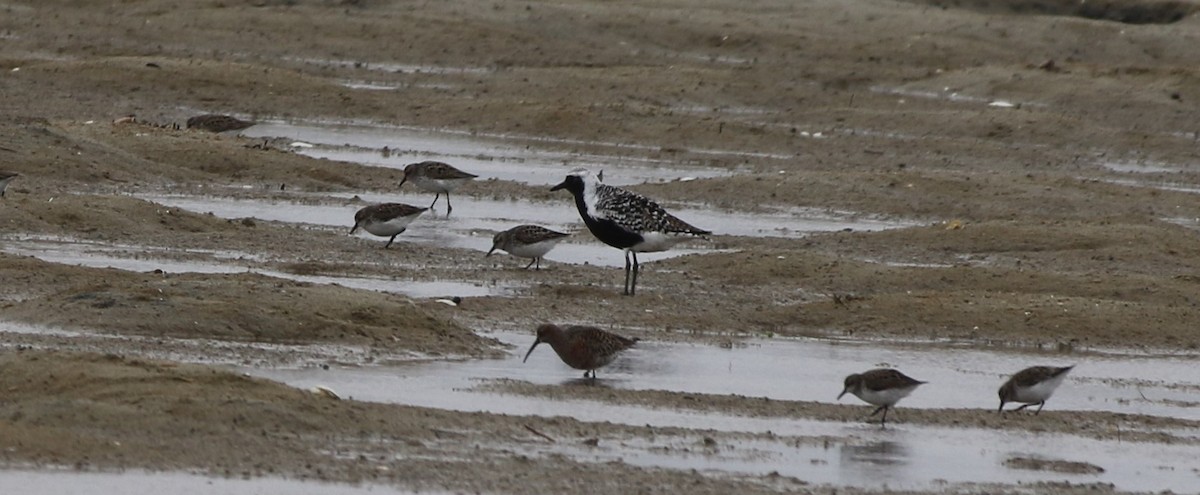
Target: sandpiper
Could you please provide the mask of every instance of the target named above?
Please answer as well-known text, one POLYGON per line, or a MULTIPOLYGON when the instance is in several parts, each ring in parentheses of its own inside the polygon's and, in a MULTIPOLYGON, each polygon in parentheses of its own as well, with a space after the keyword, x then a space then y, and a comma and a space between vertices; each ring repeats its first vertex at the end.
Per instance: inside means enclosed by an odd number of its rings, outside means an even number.
POLYGON ((188 129, 199 129, 217 133, 245 129, 256 124, 250 121, 245 121, 231 116, 218 114, 205 114, 189 118, 186 122, 188 129))
POLYGON ((8 171, 0 171, 0 197, 4 197, 6 188, 11 181, 20 175, 19 173, 8 171))
POLYGON ((555 186, 551 190, 566 189, 573 194, 577 208, 582 219, 594 236, 606 244, 623 250, 625 254, 625 280, 624 295, 631 295, 635 293, 639 267, 637 257, 637 252, 655 252, 664 251, 685 240, 706 235, 712 232, 697 228, 673 216, 653 201, 639 194, 602 183, 587 170, 578 169, 569 173, 563 182, 555 186))
POLYGON ((545 254, 552 249, 555 245, 569 234, 559 232, 535 225, 521 225, 494 235, 492 248, 488 252, 486 256, 490 256, 495 250, 500 249, 512 255, 532 259, 525 269, 536 265, 535 269, 540 269, 540 261, 545 254))
POLYGON ((360 227, 372 234, 379 236, 390 236, 388 243, 384 246, 385 250, 391 245, 397 235, 404 232, 409 224, 429 208, 423 208, 401 203, 383 203, 364 207, 355 213, 355 224, 350 231, 351 235, 360 227))
POLYGON ((522 361, 527 361, 529 356, 540 343, 548 343, 564 363, 575 369, 585 370, 584 378, 596 378, 595 370, 612 362, 617 354, 633 346, 640 339, 623 337, 591 326, 568 326, 564 328, 554 324, 541 324, 537 330, 537 337, 522 361))
POLYGON ((404 170, 404 176, 399 184, 401 188, 408 180, 419 188, 427 191, 436 193, 434 201, 430 206, 431 209, 443 193, 447 195, 447 216, 453 210, 450 201, 450 192, 470 180, 478 176, 460 170, 443 162, 433 161, 425 161, 407 165, 404 170))
POLYGON ((860 374, 851 374, 845 378, 843 391, 838 395, 838 400, 847 393, 851 393, 866 402, 879 407, 872 412, 870 416, 883 412, 881 426, 886 426, 887 411, 891 408, 901 399, 907 396, 919 386, 927 382, 916 380, 894 369, 874 369, 860 374))
POLYGON ((1063 381, 1074 365, 1063 367, 1037 366, 1024 369, 1016 373, 1000 387, 999 392, 1000 404, 998 412, 1002 412, 1005 404, 1009 402, 1018 402, 1024 404, 1014 410, 1021 410, 1033 405, 1039 405, 1035 415, 1039 413, 1046 401, 1063 381))

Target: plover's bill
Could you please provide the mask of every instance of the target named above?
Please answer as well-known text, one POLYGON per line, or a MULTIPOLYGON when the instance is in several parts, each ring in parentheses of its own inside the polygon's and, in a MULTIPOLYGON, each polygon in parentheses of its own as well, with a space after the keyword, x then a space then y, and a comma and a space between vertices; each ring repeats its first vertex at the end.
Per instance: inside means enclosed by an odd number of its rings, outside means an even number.
POLYGON ((577 208, 584 222, 593 235, 606 244, 624 250, 626 264, 624 294, 632 296, 635 292, 639 267, 637 257, 637 252, 656 252, 668 250, 679 242, 712 233, 693 226, 670 214, 655 202, 639 194, 601 183, 588 170, 578 169, 568 174, 563 182, 555 186, 551 190, 565 189, 573 194, 577 208))
POLYGON ((478 176, 458 169, 445 163, 436 161, 425 161, 407 165, 404 170, 404 176, 400 183, 400 187, 410 181, 419 188, 431 192, 435 192, 435 198, 430 208, 435 205, 441 194, 447 194, 447 216, 453 210, 450 201, 450 192, 470 180, 478 176))
POLYGON ((500 249, 512 255, 532 259, 525 269, 536 265, 536 269, 540 269, 540 261, 545 254, 552 249, 555 245, 569 234, 559 232, 535 225, 521 225, 496 234, 493 239, 493 245, 486 256, 490 256, 496 249, 500 249))
POLYGON ((205 114, 189 118, 186 122, 188 129, 199 129, 216 133, 244 129, 255 125, 255 122, 245 121, 228 115, 214 114, 205 114))
POLYGON ((402 203, 384 203, 367 206, 357 211, 355 215, 355 224, 350 231, 351 235, 360 227, 372 234, 385 237, 391 236, 384 249, 389 247, 397 235, 404 232, 409 224, 428 208, 418 207, 402 203))
POLYGON ((9 171, 0 171, 0 197, 4 197, 6 189, 9 183, 21 174, 9 171))
POLYGON ((1024 369, 1016 373, 999 388, 1000 405, 998 411, 1002 412, 1005 404, 1009 402, 1018 402, 1024 404, 1014 410, 1021 410, 1033 405, 1039 405, 1035 415, 1039 413, 1046 401, 1054 392, 1062 382, 1074 365, 1063 367, 1037 366, 1024 369))
POLYGON ((572 326, 562 327, 552 324, 541 324, 537 330, 537 338, 525 356, 523 362, 527 360, 529 356, 540 343, 548 343, 564 363, 575 369, 585 370, 584 377, 596 378, 595 370, 612 362, 618 354, 634 345, 640 339, 623 337, 591 326, 572 326))
POLYGON ((845 377, 843 390, 838 396, 838 400, 848 392, 866 402, 879 407, 872 412, 870 416, 883 412, 881 426, 885 426, 887 413, 899 400, 907 396, 919 386, 927 382, 915 380, 894 369, 875 369, 859 374, 853 374, 845 377))

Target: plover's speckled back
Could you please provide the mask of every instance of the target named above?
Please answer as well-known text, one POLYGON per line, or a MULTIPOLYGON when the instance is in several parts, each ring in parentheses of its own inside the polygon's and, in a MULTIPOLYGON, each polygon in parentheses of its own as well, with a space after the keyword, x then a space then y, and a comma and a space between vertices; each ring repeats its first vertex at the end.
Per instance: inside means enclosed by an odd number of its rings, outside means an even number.
POLYGON ((0 171, 0 197, 4 197, 6 189, 9 183, 21 174, 16 172, 6 171, 0 171))
POLYGON ((885 426, 887 413, 899 400, 907 396, 919 386, 927 382, 916 380, 894 369, 874 369, 863 373, 850 375, 845 378, 843 391, 838 395, 838 400, 848 392, 866 402, 879 407, 872 412, 870 416, 883 412, 881 426, 885 426))
POLYGON ((1000 405, 998 411, 1002 412, 1005 404, 1009 402, 1018 402, 1024 404, 1014 410, 1021 410, 1033 405, 1039 405, 1035 415, 1039 413, 1046 401, 1054 392, 1062 382, 1074 365, 1063 367, 1037 366, 1024 369, 1016 373, 999 388, 1000 405))
POLYGON ((218 114, 206 114, 189 118, 186 123, 189 129, 199 129, 216 133, 245 129, 256 124, 250 121, 245 121, 231 116, 218 114))
POLYGON ((385 237, 390 236, 388 243, 384 246, 385 250, 391 245, 397 235, 404 232, 409 224, 428 208, 418 207, 402 203, 384 203, 367 206, 357 211, 355 215, 355 224, 350 231, 351 235, 360 227, 372 234, 385 237))
POLYGON ((407 165, 404 170, 404 176, 400 183, 400 188, 407 182, 411 182, 420 189, 431 192, 435 192, 435 198, 430 208, 434 206, 442 193, 447 196, 447 216, 453 210, 450 201, 450 192, 470 180, 478 176, 465 172, 445 163, 437 161, 425 161, 407 165))
POLYGON ((543 324, 538 327, 536 339, 522 361, 527 360, 529 356, 540 343, 548 343, 564 363, 575 369, 585 370, 584 377, 596 378, 595 370, 612 362, 618 354, 634 345, 640 339, 623 337, 591 326, 571 326, 563 327, 553 324, 543 324))
POLYGON ((540 269, 540 261, 544 255, 569 234, 559 232, 535 225, 521 225, 496 234, 493 239, 493 245, 486 256, 490 256, 495 250, 500 249, 512 255, 532 259, 525 269, 536 264, 536 269, 540 269))
POLYGON ((681 241, 712 233, 693 226, 673 216, 655 202, 639 194, 604 184, 586 170, 578 169, 569 173, 563 182, 555 186, 551 190, 565 189, 572 193, 581 218, 593 234, 604 243, 624 251, 626 258, 626 274, 624 295, 635 294, 639 267, 636 253, 665 251, 681 241))

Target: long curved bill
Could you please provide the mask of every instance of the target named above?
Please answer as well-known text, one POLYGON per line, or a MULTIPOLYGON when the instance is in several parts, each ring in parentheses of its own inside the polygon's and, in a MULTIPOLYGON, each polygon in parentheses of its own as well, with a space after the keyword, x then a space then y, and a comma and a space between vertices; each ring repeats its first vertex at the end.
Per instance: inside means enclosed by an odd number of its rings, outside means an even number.
POLYGON ((535 340, 535 341, 526 354, 522 362, 526 362, 529 356, 541 341, 539 340, 535 340))

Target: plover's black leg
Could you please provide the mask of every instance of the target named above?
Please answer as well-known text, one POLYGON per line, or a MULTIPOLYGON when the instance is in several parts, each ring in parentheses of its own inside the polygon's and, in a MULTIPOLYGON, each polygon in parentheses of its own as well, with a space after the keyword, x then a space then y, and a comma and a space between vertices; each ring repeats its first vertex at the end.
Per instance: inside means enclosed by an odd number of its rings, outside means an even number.
POLYGON ((639 264, 636 252, 631 252, 633 260, 632 279, 632 283, 629 290, 629 295, 634 295, 636 291, 636 287, 639 270, 639 264))

